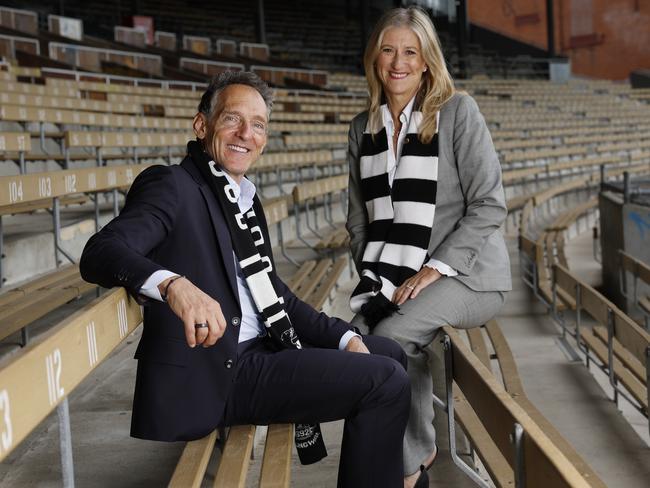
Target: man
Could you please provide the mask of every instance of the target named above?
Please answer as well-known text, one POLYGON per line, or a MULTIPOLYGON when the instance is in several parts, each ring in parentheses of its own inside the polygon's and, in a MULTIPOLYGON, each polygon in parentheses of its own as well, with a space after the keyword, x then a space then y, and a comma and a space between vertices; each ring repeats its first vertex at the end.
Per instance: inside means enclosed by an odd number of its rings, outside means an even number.
POLYGON ((292 422, 306 425, 297 429, 309 439, 297 445, 303 461, 312 462, 323 456, 308 450, 321 442, 317 428, 308 424, 345 418, 338 484, 357 487, 400 486, 402 482, 402 439, 408 415, 410 388, 404 369, 405 357, 395 342, 383 338, 358 336, 346 322, 319 313, 295 297, 275 273, 263 211, 252 183, 243 176, 265 147, 272 99, 270 89, 255 74, 226 72, 213 80, 203 96, 192 125, 198 140, 188 143, 188 155, 180 165, 150 167, 134 180, 122 213, 88 241, 80 262, 83 279, 105 287, 122 286, 144 303, 144 331, 135 355, 138 363, 131 432, 134 437, 167 441, 199 439, 219 426, 292 422), (302 350, 301 341, 313 347, 302 350))

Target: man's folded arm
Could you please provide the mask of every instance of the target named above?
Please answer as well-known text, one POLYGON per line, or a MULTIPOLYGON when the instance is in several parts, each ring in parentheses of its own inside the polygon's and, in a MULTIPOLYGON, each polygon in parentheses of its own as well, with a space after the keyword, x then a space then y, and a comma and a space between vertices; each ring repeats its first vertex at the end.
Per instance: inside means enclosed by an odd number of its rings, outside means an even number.
POLYGON ((154 166, 143 171, 134 181, 129 191, 123 211, 89 240, 85 247, 80 260, 80 274, 85 280, 107 288, 122 286, 133 295, 138 297, 141 287, 148 277, 164 268, 147 257, 154 248, 161 243, 172 229, 176 213, 177 189, 171 169, 165 166, 154 166))

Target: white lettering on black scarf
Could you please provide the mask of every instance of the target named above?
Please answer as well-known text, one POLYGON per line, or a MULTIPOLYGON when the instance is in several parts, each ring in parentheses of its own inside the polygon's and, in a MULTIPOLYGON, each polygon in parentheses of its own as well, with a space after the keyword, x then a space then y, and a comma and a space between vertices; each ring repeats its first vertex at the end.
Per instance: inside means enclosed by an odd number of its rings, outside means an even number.
MULTIPOLYGON (((190 157, 210 187, 223 212, 229 230, 233 248, 258 312, 263 317, 266 330, 271 339, 270 343, 279 349, 301 349, 302 346, 285 310, 283 298, 278 295, 272 279, 273 268, 272 261, 267 254, 264 237, 252 207, 244 216, 239 208, 235 192, 224 173, 196 141, 190 141, 187 146, 190 157)), ((327 455, 319 424, 295 424, 297 451, 302 464, 310 464, 318 461, 327 455), (305 437, 306 431, 312 434, 305 437)))

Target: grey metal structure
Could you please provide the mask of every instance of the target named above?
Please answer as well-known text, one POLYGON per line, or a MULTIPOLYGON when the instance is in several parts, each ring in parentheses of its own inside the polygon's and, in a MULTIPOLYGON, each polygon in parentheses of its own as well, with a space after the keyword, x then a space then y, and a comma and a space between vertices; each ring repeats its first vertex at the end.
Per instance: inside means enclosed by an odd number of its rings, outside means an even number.
POLYGON ((60 454, 62 471, 63 483, 63 488, 74 488, 74 468, 72 446, 70 422, 68 399, 66 395, 57 407, 57 412, 60 436, 60 454))

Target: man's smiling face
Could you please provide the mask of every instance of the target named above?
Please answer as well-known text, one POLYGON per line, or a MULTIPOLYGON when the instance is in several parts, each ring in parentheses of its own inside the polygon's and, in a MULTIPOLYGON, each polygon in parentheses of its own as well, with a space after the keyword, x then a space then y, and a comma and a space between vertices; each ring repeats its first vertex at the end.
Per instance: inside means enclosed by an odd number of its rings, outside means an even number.
POLYGON ((194 129, 197 137, 204 140, 204 146, 206 150, 224 170, 238 182, 248 170, 254 161, 258 159, 267 142, 268 111, 264 100, 257 90, 247 85, 233 84, 224 88, 219 95, 209 120, 202 114, 196 116, 194 122, 194 129))

